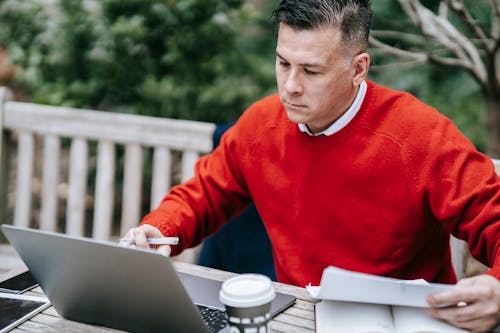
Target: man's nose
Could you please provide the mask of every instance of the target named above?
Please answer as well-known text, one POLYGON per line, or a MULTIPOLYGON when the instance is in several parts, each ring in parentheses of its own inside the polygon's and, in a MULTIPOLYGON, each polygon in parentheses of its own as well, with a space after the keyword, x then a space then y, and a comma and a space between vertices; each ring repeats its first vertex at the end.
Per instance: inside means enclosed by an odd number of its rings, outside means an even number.
POLYGON ((284 87, 287 93, 291 95, 296 94, 302 94, 303 92, 303 87, 301 82, 300 81, 299 74, 297 70, 293 70, 289 72, 289 73, 284 84, 284 87))

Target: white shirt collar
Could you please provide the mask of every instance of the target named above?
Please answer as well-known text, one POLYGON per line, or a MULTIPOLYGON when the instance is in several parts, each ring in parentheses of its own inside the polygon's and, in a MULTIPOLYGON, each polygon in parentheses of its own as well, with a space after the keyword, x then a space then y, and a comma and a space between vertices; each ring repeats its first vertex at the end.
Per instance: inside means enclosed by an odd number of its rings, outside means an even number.
POLYGON ((339 131, 347 125, 355 116, 358 112, 364 99, 366 93, 367 85, 364 80, 360 85, 357 95, 355 99, 351 105, 345 113, 331 125, 323 131, 318 133, 311 133, 305 124, 301 123, 298 124, 299 130, 303 132, 308 134, 312 136, 318 136, 323 135, 328 136, 333 134, 339 131))

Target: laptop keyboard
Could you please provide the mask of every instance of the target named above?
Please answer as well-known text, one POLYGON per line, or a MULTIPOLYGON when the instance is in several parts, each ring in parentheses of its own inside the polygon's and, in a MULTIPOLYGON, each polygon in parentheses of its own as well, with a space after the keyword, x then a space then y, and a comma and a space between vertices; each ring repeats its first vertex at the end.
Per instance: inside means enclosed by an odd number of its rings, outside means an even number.
POLYGON ((210 333, 216 333, 220 331, 227 326, 228 321, 227 320, 225 311, 218 309, 212 308, 197 304, 198 309, 201 314, 204 321, 208 328, 210 333))

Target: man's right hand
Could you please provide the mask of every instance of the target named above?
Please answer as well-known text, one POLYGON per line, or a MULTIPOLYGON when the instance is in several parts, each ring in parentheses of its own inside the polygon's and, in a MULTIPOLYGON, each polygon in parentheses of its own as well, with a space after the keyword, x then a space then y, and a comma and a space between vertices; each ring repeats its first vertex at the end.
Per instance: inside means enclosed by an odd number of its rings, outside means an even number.
POLYGON ((168 245, 158 245, 148 244, 146 240, 148 238, 159 238, 164 236, 156 227, 148 224, 144 224, 134 228, 129 229, 124 238, 134 239, 135 243, 120 242, 119 245, 124 247, 128 247, 137 248, 135 247, 155 249, 159 253, 166 256, 170 256, 171 252, 171 247, 168 245))

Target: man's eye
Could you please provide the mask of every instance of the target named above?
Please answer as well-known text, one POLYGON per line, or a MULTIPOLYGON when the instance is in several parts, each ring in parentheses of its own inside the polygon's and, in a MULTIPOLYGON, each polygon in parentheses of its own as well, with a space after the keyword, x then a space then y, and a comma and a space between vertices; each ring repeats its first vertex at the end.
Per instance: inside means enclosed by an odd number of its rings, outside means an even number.
POLYGON ((317 75, 320 73, 306 69, 304 69, 304 72, 308 75, 317 75))
POLYGON ((281 67, 289 67, 290 65, 290 64, 286 62, 280 61, 279 63, 281 67))

